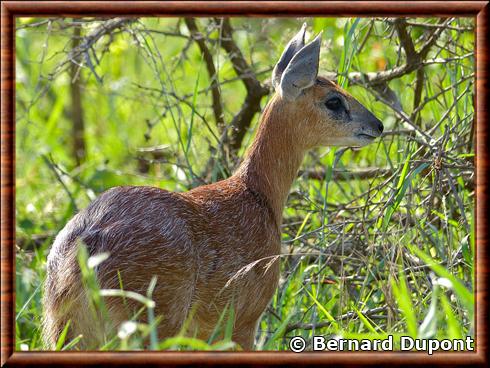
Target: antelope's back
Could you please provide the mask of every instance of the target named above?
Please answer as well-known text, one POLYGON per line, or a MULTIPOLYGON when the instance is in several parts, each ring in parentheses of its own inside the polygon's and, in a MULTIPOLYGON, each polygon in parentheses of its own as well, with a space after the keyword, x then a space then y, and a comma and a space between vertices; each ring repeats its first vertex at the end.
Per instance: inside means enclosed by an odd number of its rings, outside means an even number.
POLYGON ((160 239, 164 236, 170 240, 177 236, 185 239, 186 234, 185 223, 179 219, 192 210, 178 194, 152 187, 128 187, 113 188, 103 193, 86 208, 72 218, 57 236, 48 257, 48 273, 54 271, 61 265, 63 260, 78 249, 79 242, 83 243, 87 248, 89 255, 105 252, 113 253, 123 251, 128 247, 132 251, 136 250, 138 245, 148 245, 145 250, 151 252, 151 244, 160 239))

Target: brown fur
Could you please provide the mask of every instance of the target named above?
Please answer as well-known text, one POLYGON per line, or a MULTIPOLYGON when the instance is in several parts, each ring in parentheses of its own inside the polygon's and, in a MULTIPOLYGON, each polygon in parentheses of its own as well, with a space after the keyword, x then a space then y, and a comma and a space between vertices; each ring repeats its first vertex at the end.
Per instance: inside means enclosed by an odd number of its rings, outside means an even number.
POLYGON ((245 349, 252 349, 257 324, 275 291, 279 277, 279 264, 277 260, 267 267, 271 256, 280 255, 280 229, 283 207, 306 150, 319 145, 365 145, 368 141, 355 136, 361 131, 379 137, 380 122, 357 101, 330 81, 319 78, 314 86, 308 89, 294 102, 284 100, 278 95, 274 96, 265 108, 256 137, 244 161, 232 177, 216 183, 196 188, 186 193, 173 193, 153 187, 121 187, 110 189, 72 219, 56 238, 49 256, 43 303, 45 310, 44 335, 48 347, 53 348, 66 322, 71 319, 69 337, 84 334, 82 348, 95 348, 102 342, 108 329, 115 327, 131 316, 119 298, 107 299, 111 325, 91 318, 80 279, 76 255, 79 239, 86 244, 90 255, 108 251, 111 256, 96 269, 101 288, 119 288, 117 272, 121 274, 124 289, 145 294, 152 276, 159 276, 153 296, 156 303, 156 314, 163 317, 158 329, 160 339, 175 335, 193 312, 188 332, 204 339, 209 337, 226 305, 233 304, 236 313, 233 339, 245 349), (336 117, 326 110, 324 100, 333 93, 341 95, 350 113, 350 119, 336 117), (267 258, 238 277, 237 272, 255 261, 267 258))

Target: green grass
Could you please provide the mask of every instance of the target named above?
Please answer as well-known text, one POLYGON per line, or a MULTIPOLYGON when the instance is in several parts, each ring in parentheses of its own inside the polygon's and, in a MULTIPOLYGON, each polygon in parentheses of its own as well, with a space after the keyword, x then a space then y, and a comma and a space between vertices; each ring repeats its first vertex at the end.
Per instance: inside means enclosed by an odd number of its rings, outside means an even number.
MULTIPOLYGON (((311 33, 323 31, 330 48, 322 48, 321 69, 339 73, 339 82, 385 123, 386 136, 363 149, 316 149, 308 154, 302 167, 321 173, 316 179, 309 179, 306 173, 294 183, 284 214, 282 232, 281 283, 262 319, 256 337, 257 350, 287 350, 290 337, 298 335, 307 339, 315 335, 379 339, 389 334, 438 339, 474 336, 474 153, 474 56, 425 67, 420 104, 414 107, 417 72, 408 73, 389 82, 403 110, 431 140, 426 140, 422 133, 404 131, 409 127, 371 89, 351 83, 345 76, 352 71, 372 72, 393 68, 405 61, 391 23, 366 19, 309 18, 311 33), (383 174, 362 176, 360 170, 383 168, 383 174)), ((104 81, 101 85, 89 70, 82 69, 86 159, 78 168, 71 154, 71 112, 70 81, 65 71, 47 78, 66 55, 64 48, 71 34, 54 23, 49 33, 45 25, 17 30, 16 78, 16 350, 42 350, 40 329, 42 285, 50 244, 69 219, 101 192, 115 185, 151 185, 182 192, 200 183, 198 178, 228 170, 226 162, 218 160, 209 168, 210 157, 218 157, 217 143, 221 133, 214 124, 210 92, 203 92, 211 82, 196 43, 187 44, 186 38, 144 32, 141 28, 170 32, 185 32, 185 26, 171 19, 143 19, 132 28, 137 39, 124 32, 103 40, 95 47, 100 63, 94 67, 104 81), (165 145, 158 158, 147 156, 147 170, 141 170, 138 148, 165 145)), ((105 350, 162 349, 193 350, 239 350, 231 340, 233 309, 226 309, 210 341, 201 341, 183 332, 170 339, 159 339, 156 328, 160 318, 152 313, 151 286, 146 295, 135 295, 123 290, 100 290, 91 270, 99 260, 81 256, 82 271, 95 308, 102 308, 104 294, 137 299, 149 319, 128 321, 99 348, 105 350)), ((294 19, 236 19, 232 21, 235 31, 234 38, 262 83, 270 77, 270 69, 301 21, 294 19)), ((219 31, 210 29, 208 44, 216 62, 226 122, 240 110, 246 91, 218 43, 219 31)), ((448 58, 465 55, 475 49, 473 32, 447 29, 427 58, 448 58)), ((81 336, 69 341, 63 333, 58 342, 57 350, 77 349, 81 336)), ((424 27, 408 28, 418 50, 424 41, 424 27)), ((458 18, 449 23, 454 28, 474 26, 474 19, 458 18)), ((252 140, 258 117, 247 132, 239 155, 252 140)), ((34 23, 40 19, 19 19, 18 26, 34 23)), ((437 23, 437 19, 410 19, 424 23, 437 23)), ((197 24, 204 30, 208 20, 201 19, 197 24)), ((91 31, 88 23, 82 32, 91 31)))

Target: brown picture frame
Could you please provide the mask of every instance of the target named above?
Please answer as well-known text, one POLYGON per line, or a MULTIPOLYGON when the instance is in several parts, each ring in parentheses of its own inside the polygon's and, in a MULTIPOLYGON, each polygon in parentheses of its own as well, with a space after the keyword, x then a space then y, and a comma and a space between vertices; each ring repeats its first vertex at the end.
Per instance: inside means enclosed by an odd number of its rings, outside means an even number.
POLYGON ((305 2, 295 1, 121 1, 91 2, 87 1, 6 1, 1 3, 1 365, 20 367, 25 366, 102 366, 123 365, 132 366, 147 365, 151 366, 202 365, 316 365, 330 364, 367 365, 408 365, 428 363, 432 365, 488 365, 488 293, 489 257, 486 212, 489 208, 487 174, 489 169, 488 146, 489 139, 486 102, 488 98, 488 1, 311 1, 305 2), (137 352, 24 352, 14 351, 15 321, 15 276, 15 113, 14 109, 15 83, 15 18, 23 16, 50 16, 54 15, 70 17, 91 16, 245 16, 255 17, 306 16, 467 16, 476 18, 476 95, 475 100, 476 122, 476 248, 475 285, 476 307, 476 352, 458 352, 436 353, 431 356, 422 352, 323 352, 306 352, 298 354, 291 352, 170 352, 145 351, 137 352))

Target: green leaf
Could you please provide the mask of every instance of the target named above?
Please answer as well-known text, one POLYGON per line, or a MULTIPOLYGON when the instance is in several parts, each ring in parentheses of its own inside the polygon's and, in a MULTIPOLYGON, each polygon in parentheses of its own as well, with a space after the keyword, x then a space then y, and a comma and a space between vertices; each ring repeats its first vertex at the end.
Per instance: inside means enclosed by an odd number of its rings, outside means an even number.
POLYGON ((289 322, 293 314, 291 314, 285 318, 281 323, 280 325, 275 331, 264 346, 264 350, 272 350, 274 346, 274 342, 279 338, 283 337, 284 333, 289 322))
POLYGON ((370 332, 374 333, 378 333, 378 332, 367 318, 363 315, 361 311, 354 307, 354 309, 359 318, 364 325, 365 326, 367 327, 370 332))
POLYGON ((386 231, 390 221, 393 214, 399 206, 409 186, 414 178, 423 170, 428 167, 429 163, 423 163, 413 170, 410 175, 407 176, 409 162, 411 158, 411 153, 407 158, 402 169, 398 183, 394 200, 388 207, 384 217, 382 220, 383 227, 383 231, 386 231))
POLYGON ((57 341, 55 350, 58 351, 60 351, 64 344, 71 321, 69 320, 66 324, 57 341))
POLYGON ((313 294, 312 294, 306 289, 304 289, 306 292, 315 303, 329 321, 334 325, 335 329, 338 329, 338 324, 334 317, 329 313, 319 301, 315 298, 313 294))
POLYGON ((167 338, 159 345, 159 349, 162 350, 172 349, 173 350, 180 348, 187 348, 193 350, 211 350, 211 346, 205 342, 199 339, 190 337, 180 336, 175 337, 167 338))
POLYGON ((432 338, 436 335, 437 329, 437 304, 438 286, 434 284, 434 290, 433 288, 431 299, 431 303, 428 311, 423 321, 419 327, 418 332, 418 338, 423 339, 427 339, 432 338))
POLYGON ((447 329, 447 337, 450 339, 460 339, 464 337, 461 333, 461 326, 459 321, 454 314, 450 303, 448 299, 444 293, 440 293, 440 297, 442 308, 443 306, 444 313, 446 317, 447 329))
POLYGON ((468 290, 460 280, 453 275, 440 264, 436 263, 434 259, 415 246, 407 244, 408 249, 429 266, 435 273, 441 277, 446 278, 451 282, 452 288, 469 313, 472 319, 474 311, 474 296, 472 292, 468 290))
POLYGON ((399 284, 396 283, 394 279, 391 279, 391 284, 394 296, 396 300, 398 305, 402 312, 405 318, 408 332, 412 338, 416 338, 417 334, 417 319, 415 314, 415 310, 412 303, 412 296, 409 290, 404 276, 400 270, 399 275, 399 284))
POLYGON ((78 343, 83 337, 83 335, 78 335, 64 346, 61 350, 64 351, 69 350, 78 344, 78 343))
POLYGON ((356 18, 351 27, 349 21, 346 22, 344 28, 344 44, 339 65, 338 74, 339 74, 338 83, 342 88, 347 88, 348 80, 347 75, 349 71, 354 55, 357 50, 357 38, 354 37, 354 33, 359 23, 360 18, 356 18), (354 46, 351 49, 351 44, 354 46))

